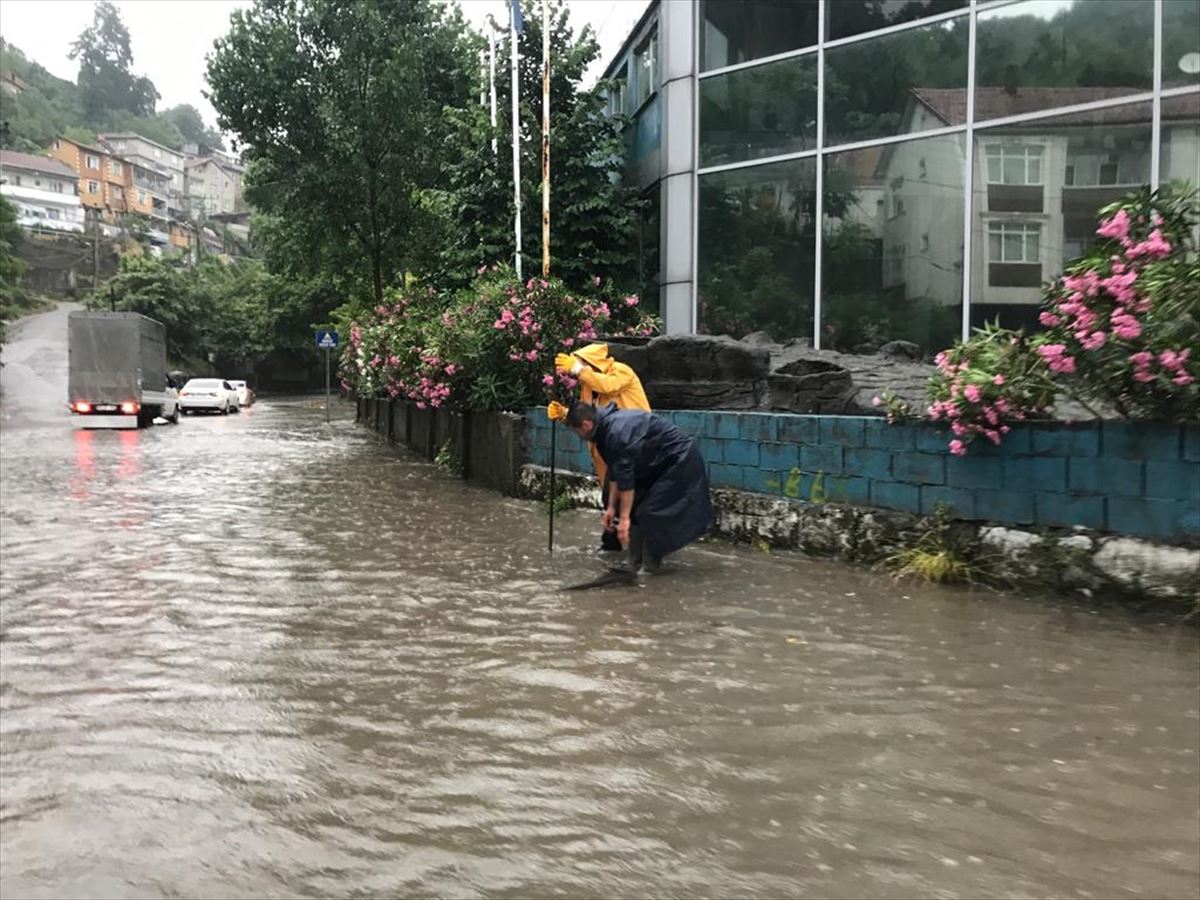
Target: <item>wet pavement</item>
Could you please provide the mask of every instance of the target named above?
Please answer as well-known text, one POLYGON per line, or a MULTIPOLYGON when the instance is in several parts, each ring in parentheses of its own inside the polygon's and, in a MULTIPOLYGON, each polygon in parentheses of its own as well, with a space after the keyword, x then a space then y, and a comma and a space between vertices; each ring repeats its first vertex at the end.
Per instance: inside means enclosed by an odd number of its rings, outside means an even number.
POLYGON ((19 325, 0 379, 0 894, 6 897, 187 896, 1187 897, 1200 895, 1200 719, 1195 629, 1022 597, 921 588, 841 565, 712 544, 685 550, 670 573, 639 586, 567 595, 554 587, 594 573, 594 512, 563 515, 560 551, 547 556, 542 509, 472 488, 382 444, 341 410, 330 428, 312 400, 264 400, 240 414, 122 433, 75 433, 65 409, 58 312, 19 325))

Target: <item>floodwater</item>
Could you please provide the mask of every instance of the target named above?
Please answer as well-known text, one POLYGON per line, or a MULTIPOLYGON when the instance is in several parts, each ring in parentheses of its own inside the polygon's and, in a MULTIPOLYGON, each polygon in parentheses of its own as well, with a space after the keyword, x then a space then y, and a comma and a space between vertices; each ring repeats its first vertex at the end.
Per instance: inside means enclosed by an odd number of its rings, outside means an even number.
POLYGON ((235 417, 194 418, 136 433, 74 433, 62 405, 62 311, 23 323, 6 353, 0 441, 0 893, 7 897, 547 896, 850 897, 1187 897, 1200 895, 1200 722, 1195 629, 1043 600, 922 588, 840 565, 711 544, 680 553, 672 572, 641 585, 567 595, 555 586, 596 572, 594 512, 563 515, 560 551, 547 555, 542 510, 466 486, 382 444, 341 410, 332 428, 310 401, 264 401, 235 417))

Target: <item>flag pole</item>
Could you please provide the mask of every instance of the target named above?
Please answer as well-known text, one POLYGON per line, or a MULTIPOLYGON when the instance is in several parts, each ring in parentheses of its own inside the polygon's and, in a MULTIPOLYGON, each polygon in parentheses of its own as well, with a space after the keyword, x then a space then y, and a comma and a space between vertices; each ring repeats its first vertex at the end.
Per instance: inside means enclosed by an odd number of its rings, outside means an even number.
POLYGON ((550 35, 549 31, 550 25, 548 0, 542 0, 542 28, 543 74, 542 96, 543 102, 542 131, 542 278, 548 278, 550 271, 550 35))
POLYGON ((495 83, 496 69, 496 59, 495 55, 496 45, 496 25, 493 17, 489 15, 489 22, 490 26, 488 35, 489 45, 489 84, 490 106, 490 122, 492 134, 491 141, 491 147, 494 157, 497 153, 498 146, 496 134, 497 118, 497 99, 495 83))
POLYGON ((519 143, 520 139, 518 71, 519 54, 518 31, 521 25, 520 18, 519 0, 510 0, 511 46, 511 69, 512 145, 514 189, 514 199, 515 271, 518 279, 522 279, 521 226, 521 200, 519 143))

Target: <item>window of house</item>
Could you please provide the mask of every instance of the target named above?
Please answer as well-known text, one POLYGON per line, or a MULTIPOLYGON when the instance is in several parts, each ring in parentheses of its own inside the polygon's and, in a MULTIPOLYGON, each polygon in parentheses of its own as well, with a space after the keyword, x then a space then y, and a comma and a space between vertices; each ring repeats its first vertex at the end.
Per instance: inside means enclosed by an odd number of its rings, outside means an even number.
POLYGON ((22 182, 20 175, 13 175, 13 182, 15 186, 21 186, 22 182))
POLYGON ((100 189, 99 187, 99 183, 93 180, 89 180, 87 183, 88 189, 88 194, 98 194, 100 189))
POLYGON ((59 139, 55 139, 53 142, 53 146, 55 150, 61 149, 61 143, 59 139))
POLYGON ((1036 223, 991 222, 989 226, 989 261, 994 262, 1040 264, 1040 249, 1041 225, 1036 223))
POLYGON ((123 199, 123 189, 118 186, 113 186, 112 190, 114 198, 119 200, 123 199))
POLYGON ((1110 161, 1101 164, 1099 168, 1099 185, 1114 185, 1119 183, 1119 165, 1116 159, 1110 157, 1110 161))
POLYGON ((989 183, 1011 185, 1042 185, 1042 147, 1037 145, 1015 144, 988 144, 985 149, 987 160, 987 179, 989 183))
POLYGON ((85 164, 87 169, 99 169, 99 159, 96 155, 88 154, 85 157, 85 164))
POLYGON ((147 194, 143 191, 138 191, 138 202, 144 205, 147 201, 147 194))
POLYGON ((905 210, 903 197, 900 192, 904 184, 904 178, 897 178, 890 181, 889 202, 889 215, 892 219, 903 214, 905 210))
POLYGON ((649 37, 635 52, 635 97, 634 110, 638 108, 655 92, 658 69, 658 38, 656 30, 649 37))
POLYGON ((110 160, 110 169, 112 174, 117 175, 123 175, 123 165, 120 161, 113 159, 115 160, 110 160))
POLYGON ((624 65, 614 77, 608 92, 608 112, 610 116, 620 115, 626 113, 626 107, 628 71, 628 66, 624 65))
POLYGON ((52 220, 61 220, 61 211, 56 209, 47 209, 47 217, 52 220))

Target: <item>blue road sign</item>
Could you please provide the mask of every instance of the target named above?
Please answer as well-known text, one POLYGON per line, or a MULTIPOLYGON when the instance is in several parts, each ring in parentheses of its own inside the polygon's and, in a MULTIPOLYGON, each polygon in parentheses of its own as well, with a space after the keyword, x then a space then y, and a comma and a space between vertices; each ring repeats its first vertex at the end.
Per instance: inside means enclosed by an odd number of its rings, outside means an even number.
POLYGON ((339 336, 337 332, 319 330, 315 332, 316 347, 320 349, 328 350, 337 349, 339 342, 339 336))

